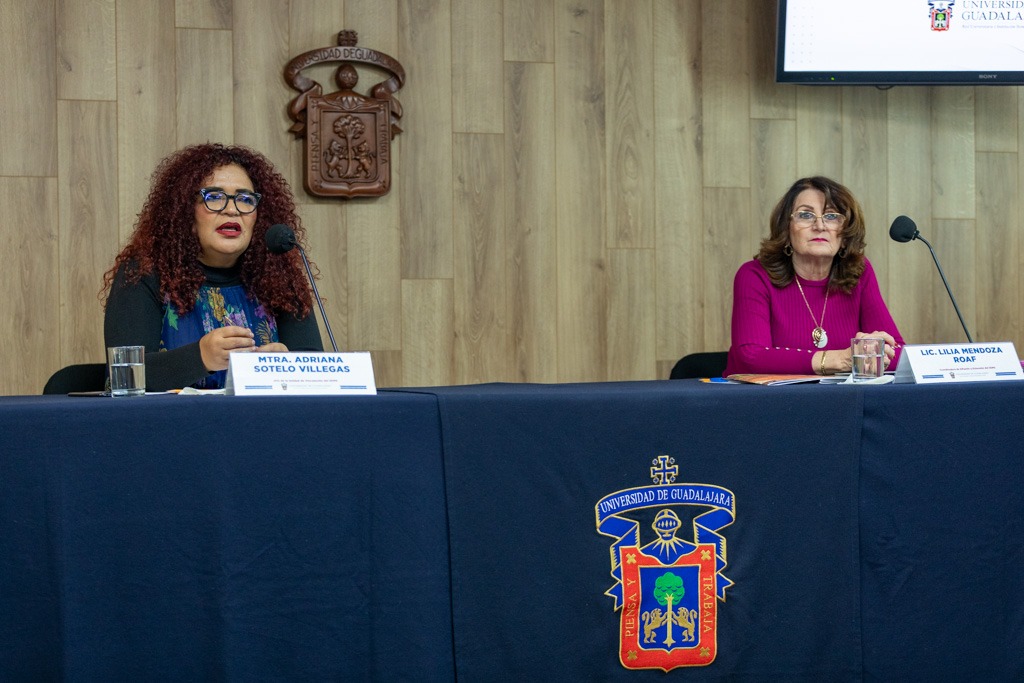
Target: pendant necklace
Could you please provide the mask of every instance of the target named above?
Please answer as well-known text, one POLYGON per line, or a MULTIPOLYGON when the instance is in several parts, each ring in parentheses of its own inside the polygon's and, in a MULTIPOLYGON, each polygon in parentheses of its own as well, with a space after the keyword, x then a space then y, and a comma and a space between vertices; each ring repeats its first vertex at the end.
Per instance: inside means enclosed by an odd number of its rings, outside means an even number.
POLYGON ((794 274, 794 278, 808 311, 811 316, 815 326, 812 332, 812 341, 815 347, 821 349, 825 348, 828 342, 828 336, 822 325, 824 321, 829 291, 829 287, 826 283, 826 293, 821 318, 821 325, 815 317, 800 283, 798 275, 794 274))

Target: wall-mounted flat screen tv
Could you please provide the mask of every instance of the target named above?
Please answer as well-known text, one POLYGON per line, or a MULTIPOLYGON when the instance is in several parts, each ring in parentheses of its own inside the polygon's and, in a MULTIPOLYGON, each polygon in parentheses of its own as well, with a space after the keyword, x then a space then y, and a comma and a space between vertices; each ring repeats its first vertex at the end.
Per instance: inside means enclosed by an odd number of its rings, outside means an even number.
POLYGON ((1024 0, 821 0, 778 0, 776 82, 847 85, 955 84, 1024 85, 1024 0))

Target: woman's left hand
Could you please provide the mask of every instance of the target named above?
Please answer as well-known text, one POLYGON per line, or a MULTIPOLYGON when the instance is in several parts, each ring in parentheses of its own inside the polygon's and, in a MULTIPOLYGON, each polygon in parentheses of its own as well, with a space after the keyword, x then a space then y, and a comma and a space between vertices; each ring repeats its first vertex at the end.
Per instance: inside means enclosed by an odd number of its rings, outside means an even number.
POLYGON ((267 344, 255 348, 253 352, 272 353, 283 353, 288 352, 287 346, 279 342, 275 342, 267 344))

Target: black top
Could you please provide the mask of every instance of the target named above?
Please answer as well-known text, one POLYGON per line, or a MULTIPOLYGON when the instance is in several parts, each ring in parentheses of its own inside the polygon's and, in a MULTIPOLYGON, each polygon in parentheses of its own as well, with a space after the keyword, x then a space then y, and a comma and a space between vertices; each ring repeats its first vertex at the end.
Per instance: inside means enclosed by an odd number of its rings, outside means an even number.
MULTIPOLYGON (((158 276, 154 273, 145 274, 136 285, 126 283, 123 265, 116 273, 105 309, 104 334, 106 346, 141 345, 146 346, 146 386, 149 391, 162 391, 190 386, 210 374, 203 364, 198 342, 160 352, 164 307, 158 276)), ((280 341, 291 351, 322 351, 323 347, 315 316, 311 313, 301 320, 290 314, 275 315, 280 341)), ((200 264, 206 277, 205 284, 218 287, 241 285, 240 266, 228 268, 214 268, 200 264)))

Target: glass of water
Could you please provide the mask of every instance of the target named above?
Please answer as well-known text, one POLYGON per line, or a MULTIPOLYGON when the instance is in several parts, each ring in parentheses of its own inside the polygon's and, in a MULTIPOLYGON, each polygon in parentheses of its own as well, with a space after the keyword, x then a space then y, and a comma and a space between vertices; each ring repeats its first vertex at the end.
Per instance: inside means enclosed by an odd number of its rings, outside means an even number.
POLYGON ((116 346, 118 347, 107 347, 108 365, 111 395, 116 397, 125 396, 140 396, 145 394, 145 346, 116 346))
POLYGON ((851 374, 853 382, 872 380, 884 376, 885 339, 864 337, 851 339, 852 365, 851 374))

